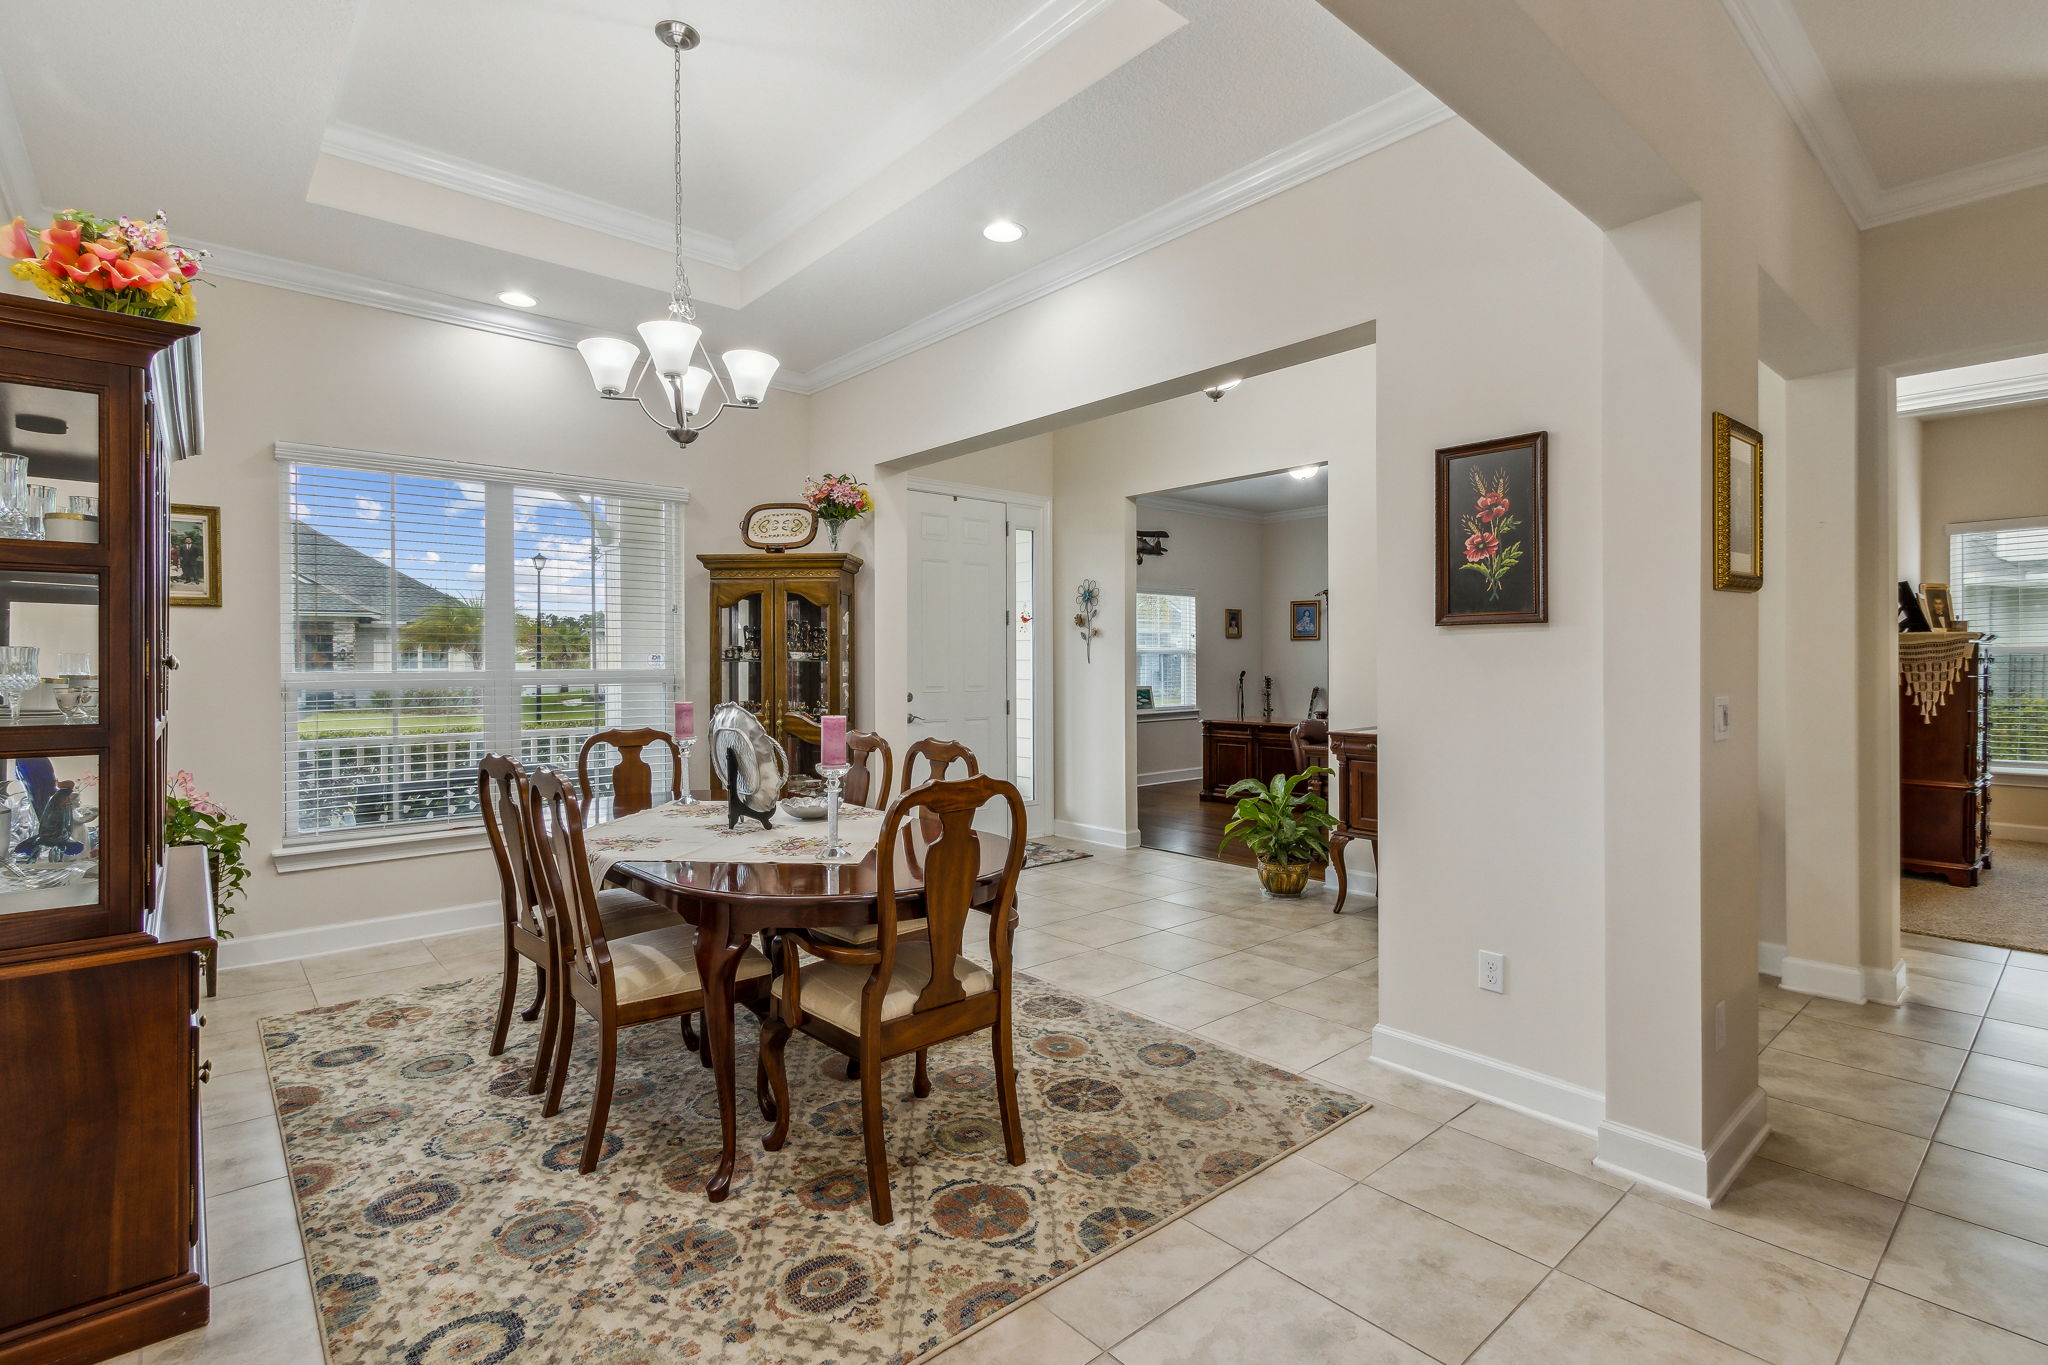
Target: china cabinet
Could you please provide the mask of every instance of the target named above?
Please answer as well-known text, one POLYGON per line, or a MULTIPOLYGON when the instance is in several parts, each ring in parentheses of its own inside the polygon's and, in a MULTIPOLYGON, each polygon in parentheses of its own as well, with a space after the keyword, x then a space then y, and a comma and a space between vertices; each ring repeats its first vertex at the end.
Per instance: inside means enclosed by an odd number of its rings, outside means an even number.
POLYGON ((851 715, 853 701, 854 584, 863 561, 849 554, 764 553, 699 555, 710 576, 709 667, 712 706, 732 700, 748 708, 783 746, 794 774, 810 775, 818 761, 818 717, 829 714, 851 715))
POLYGON ((201 957, 215 941, 202 851, 182 848, 166 869, 163 851, 166 494, 163 467, 149 446, 144 373, 152 355, 194 328, 33 300, 0 296, 0 698, 0 1036, 0 1202, 13 1235, 0 1239, 0 1365, 107 1360, 205 1322, 207 1314, 200 1190, 198 988, 201 957), (81 511, 58 535, 46 520, 58 508, 81 511))
POLYGON ((1942 876, 1955 886, 1976 886, 1991 863, 1989 811, 1991 798, 1988 713, 1991 696, 1991 660, 1973 633, 1951 631, 1900 635, 1903 672, 1900 690, 1901 863, 1906 872, 1942 876))

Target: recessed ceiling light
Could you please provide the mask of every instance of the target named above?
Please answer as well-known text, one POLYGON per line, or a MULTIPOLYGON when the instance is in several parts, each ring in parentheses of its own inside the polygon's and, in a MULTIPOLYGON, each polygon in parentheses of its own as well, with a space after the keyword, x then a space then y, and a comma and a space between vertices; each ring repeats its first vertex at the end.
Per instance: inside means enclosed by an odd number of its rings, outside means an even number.
POLYGON ((1018 241, 1025 235, 1025 230, 1019 223, 1006 219, 998 219, 988 224, 982 231, 984 237, 992 242, 1008 244, 1018 241))
POLYGON ((1322 471, 1323 465, 1309 465, 1294 468, 1289 471, 1292 478, 1299 480, 1305 480, 1313 478, 1322 471))
POLYGON ((513 290, 502 291, 498 296, 498 301, 507 306, 521 308, 531 308, 537 306, 537 300, 532 296, 521 291, 513 290))

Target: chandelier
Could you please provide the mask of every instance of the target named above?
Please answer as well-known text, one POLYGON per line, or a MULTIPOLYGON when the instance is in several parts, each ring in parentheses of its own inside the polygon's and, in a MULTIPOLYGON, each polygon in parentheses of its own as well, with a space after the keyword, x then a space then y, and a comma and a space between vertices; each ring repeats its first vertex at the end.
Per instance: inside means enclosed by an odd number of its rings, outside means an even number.
POLYGON ((721 356, 728 378, 717 375, 696 323, 683 247, 683 186, 682 53, 699 45, 701 35, 687 23, 669 19, 654 26, 657 36, 673 55, 673 164, 674 274, 666 318, 641 323, 637 329, 647 349, 647 365, 642 368, 640 347, 616 337, 592 337, 577 343, 601 399, 634 402, 680 446, 687 446, 729 406, 758 409, 779 363, 775 357, 754 349, 730 349, 721 356), (649 370, 657 376, 664 412, 656 411, 639 392, 649 370), (698 420, 708 392, 715 382, 721 396, 716 408, 698 420))

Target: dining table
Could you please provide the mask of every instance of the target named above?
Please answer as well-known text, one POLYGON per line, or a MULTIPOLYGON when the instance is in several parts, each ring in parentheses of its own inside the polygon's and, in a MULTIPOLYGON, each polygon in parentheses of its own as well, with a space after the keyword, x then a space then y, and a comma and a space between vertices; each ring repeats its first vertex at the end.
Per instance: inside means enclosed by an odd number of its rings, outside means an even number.
MULTIPOLYGON (((635 814, 586 826, 585 839, 595 881, 624 887, 670 910, 696 929, 695 961, 704 997, 704 1026, 720 1114, 722 1157, 705 1190, 710 1201, 721 1202, 730 1194, 737 1142, 735 996, 737 969, 749 940, 787 930, 870 925, 878 921, 878 843, 884 812, 853 806, 842 806, 839 829, 845 857, 824 858, 823 824, 786 818, 769 830, 756 825, 728 826, 725 801, 672 801, 635 814)), ((922 917, 924 851, 937 833, 937 822, 921 818, 899 826, 894 887, 898 918, 922 917)), ((980 853, 975 902, 984 907, 997 897, 1011 843, 1003 836, 976 833, 980 853)))

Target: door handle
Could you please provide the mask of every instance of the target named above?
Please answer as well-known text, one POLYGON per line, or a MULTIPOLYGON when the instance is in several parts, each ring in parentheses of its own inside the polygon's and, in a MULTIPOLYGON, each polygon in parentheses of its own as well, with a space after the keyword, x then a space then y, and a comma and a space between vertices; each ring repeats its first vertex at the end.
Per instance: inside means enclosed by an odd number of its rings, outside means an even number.
POLYGON ((908 713, 905 721, 910 724, 933 723, 929 718, 925 718, 913 713, 908 713))

